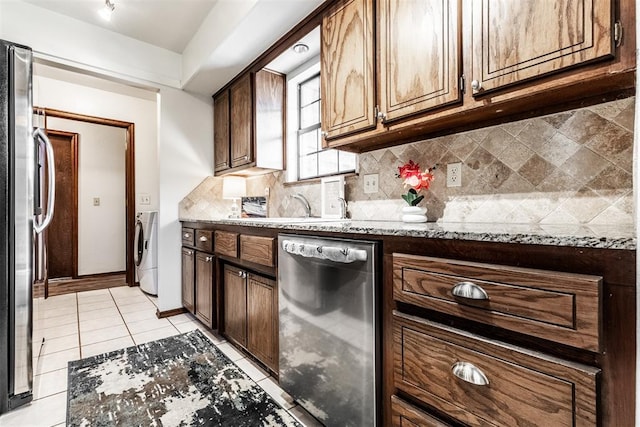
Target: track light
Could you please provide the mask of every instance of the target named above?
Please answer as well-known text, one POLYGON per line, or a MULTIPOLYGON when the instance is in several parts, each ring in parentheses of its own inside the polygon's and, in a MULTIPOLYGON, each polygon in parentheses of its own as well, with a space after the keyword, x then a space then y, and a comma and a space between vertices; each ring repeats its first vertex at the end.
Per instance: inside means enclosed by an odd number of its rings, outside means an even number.
POLYGON ((115 4, 109 0, 105 0, 105 4, 103 8, 101 8, 98 12, 99 14, 104 20, 109 21, 111 20, 111 16, 113 12, 115 9, 115 4))

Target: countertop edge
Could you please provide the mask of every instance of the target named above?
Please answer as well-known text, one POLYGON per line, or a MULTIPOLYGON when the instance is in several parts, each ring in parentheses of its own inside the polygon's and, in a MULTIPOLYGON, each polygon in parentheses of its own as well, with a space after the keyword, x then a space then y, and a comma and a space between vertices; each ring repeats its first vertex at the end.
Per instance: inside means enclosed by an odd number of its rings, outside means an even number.
POLYGON ((351 234, 458 240, 479 241, 484 242, 558 246, 582 248, 610 249, 619 250, 636 250, 637 244, 635 237, 628 236, 614 237, 598 235, 589 235, 588 228, 572 225, 567 227, 574 229, 573 234, 557 231, 557 234, 546 232, 538 226, 521 224, 514 225, 472 224, 477 228, 484 228, 488 231, 472 230, 464 230, 469 224, 459 223, 436 223, 410 224, 391 222, 348 221, 296 223, 269 222, 268 220, 253 221, 249 219, 236 220, 232 219, 204 219, 180 218, 180 222, 200 223, 277 229, 285 231, 314 231, 351 234), (499 231, 490 231, 499 227, 503 229, 499 231), (511 231, 505 230, 511 227, 518 230, 511 231), (531 228, 529 232, 522 229, 531 228))

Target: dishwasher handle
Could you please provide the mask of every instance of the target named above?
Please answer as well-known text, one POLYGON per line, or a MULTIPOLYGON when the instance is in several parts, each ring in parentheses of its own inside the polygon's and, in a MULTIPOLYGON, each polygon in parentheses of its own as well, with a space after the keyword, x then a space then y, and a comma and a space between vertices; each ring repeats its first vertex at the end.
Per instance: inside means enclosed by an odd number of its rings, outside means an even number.
POLYGON ((293 255, 297 255, 309 258, 316 258, 341 263, 352 263, 356 261, 367 261, 368 256, 366 250, 351 248, 344 248, 329 246, 309 244, 298 242, 291 240, 282 240, 282 249, 286 252, 293 255))

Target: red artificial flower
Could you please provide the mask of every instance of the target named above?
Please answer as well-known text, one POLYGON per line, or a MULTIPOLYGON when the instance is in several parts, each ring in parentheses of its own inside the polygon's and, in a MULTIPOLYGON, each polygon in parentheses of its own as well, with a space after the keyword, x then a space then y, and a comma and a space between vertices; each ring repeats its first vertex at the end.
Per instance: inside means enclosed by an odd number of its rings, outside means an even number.
POLYGON ((419 165, 410 160, 409 162, 399 167, 398 168, 398 177, 403 179, 403 184, 411 188, 407 194, 402 196, 405 201, 411 206, 417 205, 425 196, 418 196, 416 193, 422 189, 427 190, 430 188, 431 183, 434 179, 432 172, 438 166, 436 165, 428 169, 424 172, 421 172, 419 165))

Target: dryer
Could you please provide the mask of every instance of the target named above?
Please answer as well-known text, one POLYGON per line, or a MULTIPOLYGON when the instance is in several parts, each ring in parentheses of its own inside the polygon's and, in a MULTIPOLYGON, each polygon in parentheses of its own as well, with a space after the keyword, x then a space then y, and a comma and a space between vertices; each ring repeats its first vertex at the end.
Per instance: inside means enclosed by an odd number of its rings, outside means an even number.
POLYGON ((134 246, 134 258, 136 269, 136 280, 139 284, 141 289, 145 292, 152 295, 157 295, 158 286, 157 279, 157 211, 149 211, 145 212, 138 212, 136 216, 136 224, 134 246))

